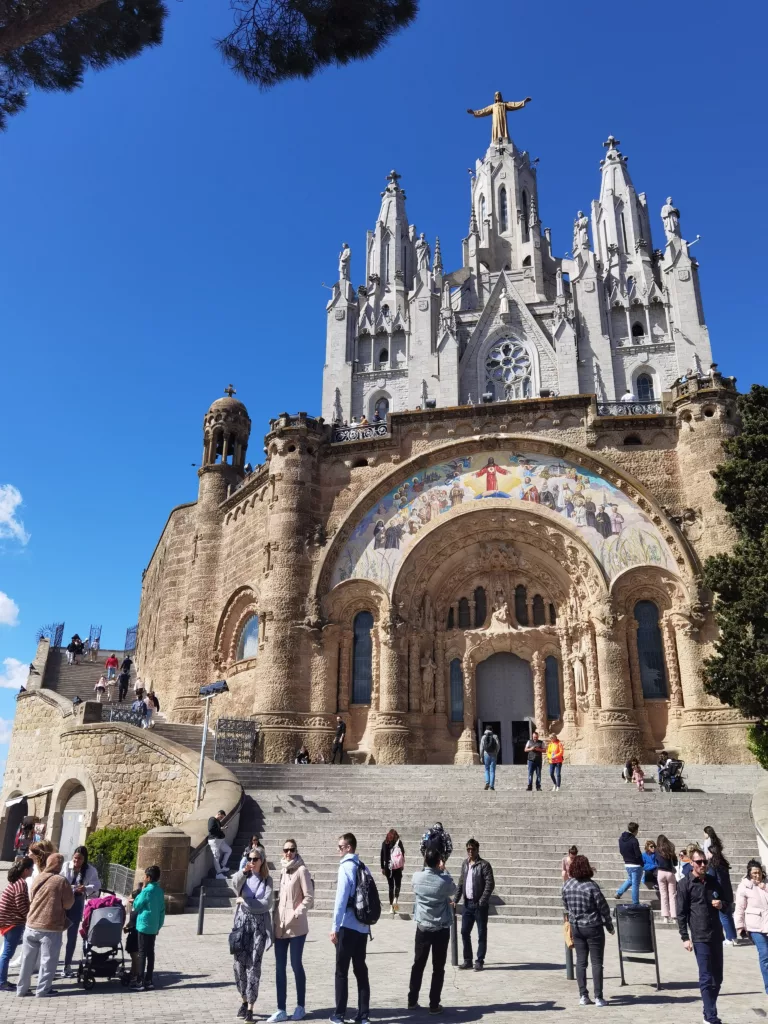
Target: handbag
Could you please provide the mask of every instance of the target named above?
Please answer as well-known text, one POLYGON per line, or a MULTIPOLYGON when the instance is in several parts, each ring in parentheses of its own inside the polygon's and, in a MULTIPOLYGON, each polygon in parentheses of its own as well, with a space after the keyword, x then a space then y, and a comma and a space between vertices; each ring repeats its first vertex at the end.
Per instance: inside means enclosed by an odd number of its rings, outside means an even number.
POLYGON ((246 948, 245 930, 242 924, 236 924, 233 927, 229 934, 229 945, 230 955, 236 956, 245 952, 246 948))
POLYGON ((569 920, 565 919, 563 923, 563 933, 566 946, 571 949, 574 948, 575 943, 574 942, 571 925, 569 920))

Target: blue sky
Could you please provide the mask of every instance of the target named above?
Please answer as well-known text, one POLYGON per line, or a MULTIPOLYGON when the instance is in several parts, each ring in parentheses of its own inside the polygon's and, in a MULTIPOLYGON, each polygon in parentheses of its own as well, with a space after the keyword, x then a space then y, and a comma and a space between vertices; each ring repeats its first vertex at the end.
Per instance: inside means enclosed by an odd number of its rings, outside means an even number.
MULTIPOLYGON (((69 633, 102 624, 104 645, 122 645, 125 629, 137 621, 141 574, 171 506, 195 498, 203 412, 231 380, 254 422, 250 458, 258 462, 269 418, 284 410, 319 412, 327 292, 344 239, 352 245, 352 282, 361 282, 364 232, 374 224, 386 173, 394 166, 402 175, 410 218, 432 243, 439 233, 446 269, 456 269, 468 220, 468 169, 485 150, 491 126, 464 113, 489 102, 498 87, 511 99, 531 95, 534 103, 509 118, 514 141, 539 159, 539 208, 558 255, 570 247, 573 217, 598 194, 602 142, 611 133, 620 138, 636 188, 647 192, 654 215, 670 193, 681 210, 684 237, 697 235, 704 304, 716 360, 745 387, 764 379, 761 264, 766 236, 764 102, 765 8, 734 9, 710 2, 630 5, 518 4, 505 0, 423 0, 420 18, 374 59, 261 93, 226 70, 211 43, 231 24, 226 0, 171 5, 165 44, 130 63, 90 77, 75 94, 34 94, 0 141, 0 187, 4 198, 0 234, 0 409, 0 735, 0 762, 14 710, 15 680, 34 653, 34 633, 44 623, 64 619, 69 633)), ((656 216, 654 242, 663 236, 656 216)))

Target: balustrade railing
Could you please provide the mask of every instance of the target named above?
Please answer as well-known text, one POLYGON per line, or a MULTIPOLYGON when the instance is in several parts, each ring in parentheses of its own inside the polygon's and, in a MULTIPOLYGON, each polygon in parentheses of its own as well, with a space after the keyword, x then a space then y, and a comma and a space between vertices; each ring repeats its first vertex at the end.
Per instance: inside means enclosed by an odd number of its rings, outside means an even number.
POLYGON ((597 409, 598 416, 622 416, 641 415, 660 414, 664 411, 660 401, 643 402, 633 401, 619 401, 617 402, 597 402, 597 409))
POLYGON ((389 431, 386 423, 346 426, 334 426, 333 431, 333 441, 338 442, 367 440, 371 440, 379 437, 388 435, 389 431))

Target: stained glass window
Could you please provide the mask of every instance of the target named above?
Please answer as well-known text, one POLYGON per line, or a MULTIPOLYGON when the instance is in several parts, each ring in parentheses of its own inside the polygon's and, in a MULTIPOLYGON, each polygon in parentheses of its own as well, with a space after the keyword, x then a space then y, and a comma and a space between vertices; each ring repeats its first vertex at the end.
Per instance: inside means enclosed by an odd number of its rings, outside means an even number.
POLYGON ((636 603, 634 610, 635 618, 638 624, 637 641, 643 696, 650 699, 667 697, 668 693, 662 639, 659 621, 659 612, 657 606, 651 601, 644 600, 636 603))
POLYGON ((545 681, 547 714, 550 721, 558 720, 561 716, 560 699, 559 666, 556 656, 549 655, 545 660, 545 681))
POLYGON ((505 339, 492 346, 486 359, 486 388, 493 393, 496 399, 519 399, 531 396, 531 366, 530 357, 522 345, 512 339, 505 339))
POLYGON ((363 610, 356 615, 353 626, 353 657, 352 694, 351 703, 356 704, 370 704, 372 683, 372 638, 371 633, 374 623, 372 613, 363 610))
POLYGON ((528 620, 527 593, 524 585, 520 584, 515 588, 515 616, 519 625, 527 626, 529 624, 528 620))
POLYGON ((256 657, 258 653, 259 629, 259 619, 258 615, 252 615, 247 619, 242 628, 239 637, 236 656, 238 661, 250 658, 256 657))

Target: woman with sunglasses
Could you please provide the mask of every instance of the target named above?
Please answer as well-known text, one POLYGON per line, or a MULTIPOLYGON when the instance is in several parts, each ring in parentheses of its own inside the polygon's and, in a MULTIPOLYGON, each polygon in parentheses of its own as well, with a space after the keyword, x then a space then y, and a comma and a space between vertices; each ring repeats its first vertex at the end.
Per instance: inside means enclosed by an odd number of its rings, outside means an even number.
POLYGON ((244 869, 236 873, 231 884, 237 894, 233 931, 240 932, 240 949, 234 956, 234 972, 235 980, 242 1002, 236 1016, 250 1024, 253 1020, 253 1008, 258 996, 263 956, 273 943, 271 919, 273 886, 267 863, 258 848, 250 851, 244 869))
POLYGON ((297 1021, 305 1018, 306 977, 302 962, 303 950, 308 930, 308 911, 314 906, 314 886, 312 878, 298 850, 295 839, 288 839, 284 842, 279 890, 274 912, 274 938, 276 969, 277 1011, 268 1018, 268 1024, 289 1020, 287 1009, 287 962, 289 953, 296 987, 297 1005, 290 1019, 297 1021))
POLYGON ((239 866, 239 870, 243 870, 248 860, 249 854, 255 850, 259 852, 264 862, 266 863, 266 853, 260 837, 257 833, 251 836, 249 843, 244 850, 239 866))

